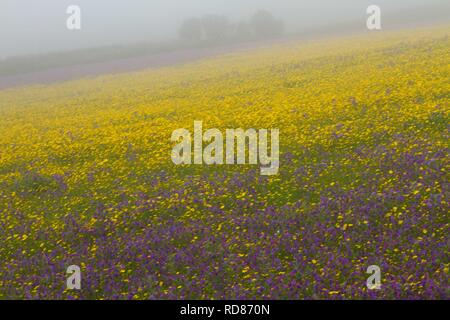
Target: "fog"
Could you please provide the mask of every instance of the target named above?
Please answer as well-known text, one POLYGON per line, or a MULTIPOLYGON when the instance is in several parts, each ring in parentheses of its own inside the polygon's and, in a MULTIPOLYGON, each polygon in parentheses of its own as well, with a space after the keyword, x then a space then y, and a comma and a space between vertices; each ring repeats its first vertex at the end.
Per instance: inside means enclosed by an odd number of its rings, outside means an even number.
MULTIPOLYGON (((206 14, 219 14, 227 16, 233 22, 248 19, 256 10, 265 9, 284 21, 287 32, 304 32, 318 27, 331 26, 354 21, 361 21, 361 25, 365 27, 366 9, 371 4, 380 5, 383 15, 408 15, 413 8, 426 8, 440 14, 450 16, 448 0, 291 0, 36 0, 0 0, 0 58, 11 56, 32 54, 111 45, 125 45, 129 43, 167 41, 177 38, 177 30, 185 19, 206 14), (67 15, 66 10, 69 5, 77 5, 81 7, 82 30, 71 31, 66 28, 67 15)), ((425 15, 431 11, 424 10, 425 15)))

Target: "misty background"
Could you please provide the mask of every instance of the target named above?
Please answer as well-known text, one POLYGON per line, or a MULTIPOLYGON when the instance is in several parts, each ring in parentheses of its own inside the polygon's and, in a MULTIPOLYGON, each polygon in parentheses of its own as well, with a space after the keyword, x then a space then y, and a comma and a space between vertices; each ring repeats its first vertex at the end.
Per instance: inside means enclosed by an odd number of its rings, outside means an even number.
POLYGON ((318 28, 324 28, 352 22, 361 22, 361 28, 365 28, 365 22, 367 18, 366 9, 371 4, 379 5, 382 9, 383 27, 389 27, 398 18, 407 21, 431 21, 450 17, 450 0, 354 0, 221 0, 41 0, 37 1, 27 0, 0 0, 0 59, 13 56, 29 55, 114 45, 126 45, 145 42, 162 42, 175 41, 179 36, 180 25, 187 19, 211 14, 224 15, 232 24, 248 20, 257 10, 264 9, 283 22, 285 33, 307 33, 318 28), (66 10, 69 5, 81 6, 82 30, 71 31, 66 28, 66 21, 68 17, 66 10))

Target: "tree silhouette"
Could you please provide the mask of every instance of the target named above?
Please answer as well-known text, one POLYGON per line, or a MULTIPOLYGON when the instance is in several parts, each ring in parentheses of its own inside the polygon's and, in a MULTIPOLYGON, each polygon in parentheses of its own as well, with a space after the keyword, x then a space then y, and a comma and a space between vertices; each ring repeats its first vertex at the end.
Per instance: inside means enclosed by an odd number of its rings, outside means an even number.
POLYGON ((282 21, 277 19, 269 12, 265 10, 260 10, 253 15, 250 22, 253 32, 256 37, 265 38, 277 37, 282 35, 284 30, 284 26, 282 21))
POLYGON ((225 16, 217 15, 207 15, 202 18, 202 22, 203 28, 205 35, 208 40, 218 40, 222 39, 226 37, 229 29, 229 24, 228 20, 225 16))
POLYGON ((180 28, 179 33, 180 38, 186 40, 193 42, 197 42, 203 39, 203 25, 201 19, 197 18, 192 18, 183 22, 183 23, 180 28))

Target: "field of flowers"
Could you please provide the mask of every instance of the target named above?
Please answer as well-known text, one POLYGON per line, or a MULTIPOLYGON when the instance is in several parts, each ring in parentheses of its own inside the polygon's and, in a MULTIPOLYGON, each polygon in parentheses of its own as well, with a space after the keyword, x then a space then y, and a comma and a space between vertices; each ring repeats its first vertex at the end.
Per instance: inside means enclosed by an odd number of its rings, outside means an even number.
POLYGON ((81 80, 47 86, 37 86, 0 91, 0 298, 85 299, 341 299, 450 298, 449 273, 449 196, 450 29, 443 27, 302 43, 284 44, 263 50, 233 54, 183 65, 128 74, 81 80), (184 127, 192 131, 193 120, 201 120, 206 128, 280 128, 280 172, 274 176, 260 176, 259 166, 175 166, 171 160, 171 131, 184 127), (72 264, 82 267, 82 291, 66 290, 66 268, 72 264), (381 266, 382 290, 368 290, 366 268, 371 265, 381 266))

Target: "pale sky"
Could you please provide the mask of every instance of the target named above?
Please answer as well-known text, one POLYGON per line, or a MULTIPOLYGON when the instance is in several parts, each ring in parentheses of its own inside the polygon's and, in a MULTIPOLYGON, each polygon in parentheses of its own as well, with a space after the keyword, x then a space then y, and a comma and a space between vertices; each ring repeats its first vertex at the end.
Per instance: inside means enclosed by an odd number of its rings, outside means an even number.
MULTIPOLYGON (((182 21, 187 18, 207 14, 224 14, 232 21, 247 18, 260 9, 267 9, 276 16, 283 19, 289 31, 297 31, 327 25, 331 25, 350 21, 361 20, 364 26, 366 15, 366 8, 371 4, 378 4, 385 13, 406 11, 417 6, 426 6, 440 11, 450 0, 276 0, 0 0, 0 59, 8 56, 60 51, 72 49, 150 41, 170 40, 177 36, 177 31, 182 21), (69 31, 66 27, 66 10, 69 5, 79 5, 82 11, 82 31, 69 31)), ((450 10, 448 4, 444 10, 450 10)))

